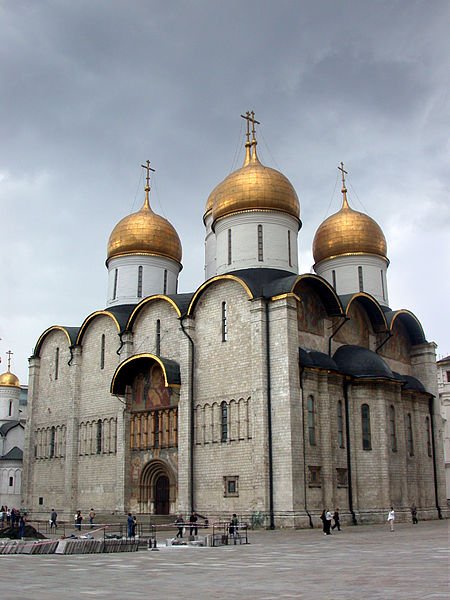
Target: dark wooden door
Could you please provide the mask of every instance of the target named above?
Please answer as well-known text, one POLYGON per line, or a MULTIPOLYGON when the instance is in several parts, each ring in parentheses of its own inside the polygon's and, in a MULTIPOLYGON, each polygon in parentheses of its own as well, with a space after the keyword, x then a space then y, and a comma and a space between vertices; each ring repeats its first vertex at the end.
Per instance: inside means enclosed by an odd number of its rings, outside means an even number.
POLYGON ((168 477, 164 475, 160 475, 155 483, 155 514, 162 514, 166 515, 169 514, 169 481, 168 477))

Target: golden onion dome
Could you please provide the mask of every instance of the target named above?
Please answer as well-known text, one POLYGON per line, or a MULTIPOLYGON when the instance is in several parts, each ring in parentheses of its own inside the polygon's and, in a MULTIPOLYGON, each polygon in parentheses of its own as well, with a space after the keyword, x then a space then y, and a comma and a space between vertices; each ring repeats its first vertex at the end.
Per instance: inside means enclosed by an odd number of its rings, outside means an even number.
POLYGON ((9 371, 6 372, 0 375, 0 386, 4 386, 20 388, 20 385, 18 377, 9 371))
POLYGON ((213 191, 208 199, 207 208, 211 206, 214 221, 226 216, 241 212, 262 210, 284 212, 300 220, 300 207, 298 197, 292 185, 284 175, 276 170, 262 165, 256 153, 256 140, 246 143, 246 154, 243 166, 226 177, 213 191))
POLYGON ((180 263, 182 256, 182 249, 179 237, 173 226, 163 217, 154 213, 150 207, 149 200, 149 186, 147 186, 144 204, 139 211, 125 217, 115 226, 109 238, 107 250, 107 261, 112 258, 127 255, 158 255, 172 259, 180 263))
POLYGON ((313 242, 313 255, 316 263, 336 256, 365 253, 378 255, 387 258, 387 246, 385 237, 380 227, 372 218, 365 214, 351 209, 347 200, 347 190, 343 181, 343 203, 340 210, 326 219, 317 230, 313 242))

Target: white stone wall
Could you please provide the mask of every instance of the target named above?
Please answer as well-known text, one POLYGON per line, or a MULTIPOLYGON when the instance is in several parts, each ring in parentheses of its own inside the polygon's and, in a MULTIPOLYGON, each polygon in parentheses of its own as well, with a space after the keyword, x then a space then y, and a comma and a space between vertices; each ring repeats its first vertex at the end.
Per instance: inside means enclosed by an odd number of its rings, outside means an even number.
POLYGON ((181 269, 181 265, 175 261, 161 256, 135 255, 127 255, 113 258, 108 261, 108 283, 107 306, 114 306, 124 304, 136 304, 146 297, 153 294, 175 294, 177 290, 178 275, 181 269), (143 266, 142 287, 142 293, 138 297, 138 272, 139 266, 143 266), (114 298, 114 285, 116 268, 118 270, 116 296, 114 298), (164 293, 164 271, 167 271, 167 279, 166 289, 164 293))
POLYGON ((329 259, 324 260, 314 265, 315 272, 333 286, 333 270, 335 271, 336 283, 336 291, 338 295, 352 294, 360 291, 359 276, 358 267, 362 266, 363 280, 363 291, 374 296, 381 305, 389 306, 388 295, 387 279, 386 275, 388 264, 387 260, 379 256, 366 254, 359 254, 357 255, 339 256, 329 259))
POLYGON ((267 268, 282 269, 294 273, 298 273, 298 250, 297 246, 298 230, 298 221, 290 215, 270 211, 264 212, 251 211, 246 213, 241 213, 220 219, 215 225, 216 245, 216 272, 219 274, 240 269, 255 268, 267 268), (262 225, 263 231, 263 260, 258 260, 258 225, 262 225), (231 265, 229 261, 229 230, 231 230, 231 265), (288 246, 288 230, 290 234, 291 257, 289 261, 288 246))
POLYGON ((20 388, 9 386, 0 386, 0 425, 3 422, 20 419, 19 410, 19 406, 20 388))

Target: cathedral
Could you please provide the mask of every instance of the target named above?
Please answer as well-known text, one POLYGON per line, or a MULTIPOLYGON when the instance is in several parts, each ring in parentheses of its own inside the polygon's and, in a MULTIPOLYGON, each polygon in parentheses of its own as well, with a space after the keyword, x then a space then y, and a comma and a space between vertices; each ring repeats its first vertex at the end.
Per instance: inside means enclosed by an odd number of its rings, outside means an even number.
POLYGON ((427 341, 419 320, 408 310, 389 307, 387 270, 389 265, 386 239, 379 225, 369 216, 350 207, 342 162, 342 207, 320 225, 313 240, 314 273, 299 274, 298 237, 302 225, 298 195, 286 175, 259 162, 254 114, 248 112, 244 165, 227 176, 208 196, 203 216, 205 232, 205 281, 190 293, 178 293, 178 278, 182 265, 182 245, 175 227, 152 210, 149 162, 142 209, 123 218, 113 229, 107 245, 107 306, 87 316, 79 327, 50 326, 38 339, 29 362, 28 416, 24 448, 23 506, 34 515, 54 508, 68 515, 94 507, 98 512, 167 515, 194 510, 213 519, 236 513, 243 519, 259 514, 267 527, 306 527, 315 524, 322 509, 339 507, 344 521, 355 523, 385 521, 387 508, 394 506, 399 516, 414 503, 423 519, 443 517, 446 508, 441 419, 437 395, 435 343, 427 341))

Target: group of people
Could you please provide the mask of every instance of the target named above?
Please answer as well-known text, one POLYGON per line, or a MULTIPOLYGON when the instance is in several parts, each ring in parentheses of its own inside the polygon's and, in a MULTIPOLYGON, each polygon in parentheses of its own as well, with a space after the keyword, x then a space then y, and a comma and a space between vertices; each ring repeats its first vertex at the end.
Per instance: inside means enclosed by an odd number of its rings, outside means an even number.
POLYGON ((341 531, 340 520, 339 508, 336 508, 332 516, 331 512, 327 509, 324 509, 319 517, 322 521, 323 527, 323 531, 324 535, 331 535, 331 530, 338 529, 338 531, 341 531), (332 521, 334 522, 332 526, 332 521))
POLYGON ((5 505, 0 507, 0 526, 2 529, 6 526, 18 527, 20 519, 21 513, 20 509, 14 508, 9 508, 5 505))
POLYGON ((208 520, 207 518, 197 514, 194 510, 190 515, 189 519, 186 523, 181 513, 177 515, 175 523, 177 530, 176 538, 183 538, 183 534, 185 530, 186 526, 189 526, 189 532, 190 536, 194 536, 198 535, 198 519, 200 518, 204 519, 203 527, 208 527, 208 520))

